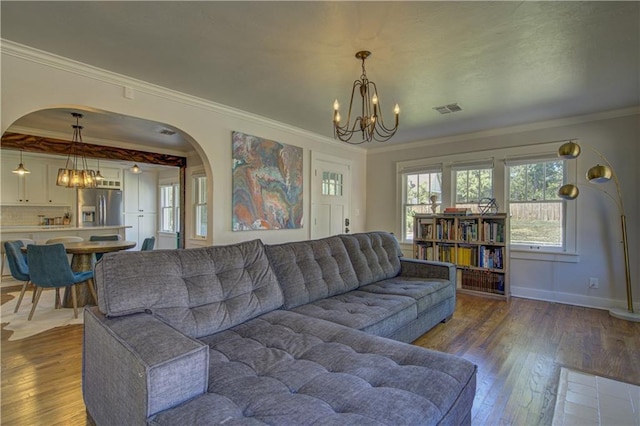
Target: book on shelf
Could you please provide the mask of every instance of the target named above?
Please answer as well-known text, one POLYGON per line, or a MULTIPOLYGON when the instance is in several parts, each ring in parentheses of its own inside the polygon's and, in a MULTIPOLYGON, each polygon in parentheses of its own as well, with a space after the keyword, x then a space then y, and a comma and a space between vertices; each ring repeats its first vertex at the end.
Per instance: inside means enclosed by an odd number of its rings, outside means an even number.
POLYGON ((472 213, 472 209, 468 208, 447 207, 442 214, 449 215, 464 216, 473 214, 472 213))
POLYGON ((505 295, 505 278, 504 274, 491 273, 486 271, 466 270, 462 270, 461 288, 469 290, 505 295))

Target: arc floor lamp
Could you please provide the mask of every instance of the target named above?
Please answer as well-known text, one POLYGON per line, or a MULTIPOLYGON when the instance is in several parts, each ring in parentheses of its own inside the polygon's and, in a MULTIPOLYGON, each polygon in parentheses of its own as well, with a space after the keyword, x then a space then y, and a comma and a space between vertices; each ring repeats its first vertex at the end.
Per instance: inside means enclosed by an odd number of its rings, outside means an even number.
MULTIPOLYGON (((618 208, 621 220, 622 238, 626 284, 627 309, 614 308, 609 310, 611 316, 622 319, 636 322, 640 322, 640 313, 634 311, 631 282, 627 235, 626 218, 618 177, 610 163, 605 156, 593 148, 589 147, 597 154, 604 163, 604 165, 598 164, 590 168, 587 172, 586 177, 589 182, 598 184, 607 182, 613 180, 615 184, 617 193, 617 199, 607 191, 600 190, 612 199, 618 208)), ((565 159, 574 159, 580 156, 581 148, 576 141, 569 141, 560 146, 558 153, 559 157, 565 159)), ((577 198, 580 193, 576 184, 566 184, 561 187, 558 192, 559 197, 566 200, 573 200, 577 198)))

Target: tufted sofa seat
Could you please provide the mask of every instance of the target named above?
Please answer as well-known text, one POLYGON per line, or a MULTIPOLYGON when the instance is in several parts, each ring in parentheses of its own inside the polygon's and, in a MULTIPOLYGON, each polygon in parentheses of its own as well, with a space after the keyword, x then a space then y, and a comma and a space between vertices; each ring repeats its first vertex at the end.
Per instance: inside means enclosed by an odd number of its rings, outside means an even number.
POLYGON ((264 246, 259 240, 199 249, 109 253, 95 266, 99 305, 85 310, 83 365, 83 394, 88 413, 97 425, 201 425, 220 424, 324 425, 364 424, 369 425, 469 424, 475 390, 476 366, 460 358, 403 343, 453 314, 455 270, 452 265, 403 260, 394 236, 384 233, 367 233, 310 241, 264 246))

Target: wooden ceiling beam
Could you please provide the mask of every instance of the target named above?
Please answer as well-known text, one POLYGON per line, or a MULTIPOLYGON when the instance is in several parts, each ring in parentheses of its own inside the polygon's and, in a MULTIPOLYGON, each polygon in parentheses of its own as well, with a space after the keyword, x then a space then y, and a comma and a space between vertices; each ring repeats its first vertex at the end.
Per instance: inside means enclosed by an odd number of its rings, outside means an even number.
MULTIPOLYGON (((187 162, 186 157, 121 148, 107 146, 82 143, 82 149, 87 158, 91 158, 111 160, 123 160, 138 163, 154 164, 186 168, 187 162)), ((44 153, 63 156, 67 156, 69 152, 69 145, 72 141, 9 132, 5 132, 2 136, 0 144, 1 149, 21 150, 25 152, 44 153)))

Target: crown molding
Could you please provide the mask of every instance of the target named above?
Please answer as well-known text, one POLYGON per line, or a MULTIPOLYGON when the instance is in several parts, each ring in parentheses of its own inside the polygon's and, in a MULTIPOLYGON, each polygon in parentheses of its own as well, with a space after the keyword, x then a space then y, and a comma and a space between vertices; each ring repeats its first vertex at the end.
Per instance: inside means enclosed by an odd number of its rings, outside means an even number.
POLYGON ((160 98, 243 120, 247 120, 273 129, 308 138, 336 147, 359 153, 366 152, 364 148, 343 144, 331 138, 255 114, 160 86, 83 63, 5 39, 0 38, 0 53, 6 55, 32 62, 48 67, 75 74, 109 84, 130 88, 136 91, 160 98))
POLYGON ((488 137, 492 137, 558 127, 621 117, 640 114, 640 106, 631 107, 620 109, 562 118, 511 126, 449 136, 406 143, 373 148, 367 150, 367 154, 378 154, 388 152, 393 152, 443 144, 467 141, 467 140, 488 137))

